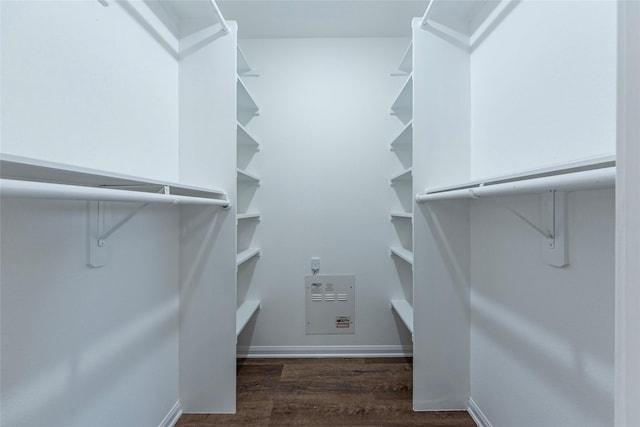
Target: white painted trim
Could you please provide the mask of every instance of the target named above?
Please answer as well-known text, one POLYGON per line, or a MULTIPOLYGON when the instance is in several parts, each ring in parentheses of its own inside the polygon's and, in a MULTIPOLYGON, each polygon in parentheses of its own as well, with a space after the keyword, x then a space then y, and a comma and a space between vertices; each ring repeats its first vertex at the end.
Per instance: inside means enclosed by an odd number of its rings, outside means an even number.
POLYGON ((179 399, 173 406, 164 418, 159 425, 159 427, 174 427, 178 421, 183 412, 182 405, 181 401, 179 399))
POLYGON ((480 427, 492 427, 492 425, 476 403, 474 401, 472 398, 469 398, 469 406, 468 411, 470 415, 476 424, 480 427))
POLYGON ((412 346, 392 345, 381 345, 377 346, 248 346, 239 346, 237 350, 238 357, 245 358, 298 358, 333 357, 338 358, 347 357, 351 358, 358 357, 408 357, 412 356, 412 346))

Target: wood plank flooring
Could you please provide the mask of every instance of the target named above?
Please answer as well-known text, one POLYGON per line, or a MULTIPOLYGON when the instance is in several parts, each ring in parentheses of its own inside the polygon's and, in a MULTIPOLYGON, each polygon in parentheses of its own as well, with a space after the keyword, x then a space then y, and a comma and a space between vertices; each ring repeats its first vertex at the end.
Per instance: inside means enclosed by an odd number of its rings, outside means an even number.
POLYGON ((183 414, 175 427, 249 426, 254 427, 288 426, 337 427, 407 427, 412 426, 435 427, 477 427, 466 411, 430 412, 412 412, 412 359, 400 358, 370 358, 332 359, 242 359, 237 362, 237 411, 235 415, 183 414))

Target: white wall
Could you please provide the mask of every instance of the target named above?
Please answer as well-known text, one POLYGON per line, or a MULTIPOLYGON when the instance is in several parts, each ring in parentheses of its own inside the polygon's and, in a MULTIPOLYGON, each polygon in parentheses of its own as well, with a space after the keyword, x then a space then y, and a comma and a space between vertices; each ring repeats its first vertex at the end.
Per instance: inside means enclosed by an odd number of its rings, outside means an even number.
POLYGON ((504 174, 567 161, 615 153, 616 123, 616 3, 609 1, 523 1, 516 6, 507 17, 471 55, 471 180, 504 174))
POLYGON ((2 1, 2 128, 1 151, 6 153, 128 174, 171 181, 178 181, 178 69, 175 57, 176 44, 174 39, 142 2, 113 2, 108 8, 95 1, 2 1), (150 33, 138 21, 151 25, 150 33))
MULTIPOLYGON (((544 264, 541 251, 542 239, 517 217, 491 199, 472 202, 471 215, 471 397, 494 427, 518 425, 523 426, 559 425, 566 426, 605 426, 613 423, 614 217, 614 190, 596 190, 568 193, 569 267, 557 268, 544 264)), ((504 198, 503 202, 525 214, 537 223, 541 223, 541 204, 540 195, 504 198)))
MULTIPOLYGON (((97 269, 86 266, 86 204, 82 202, 50 201, 30 201, 3 199, 1 211, 1 262, 2 414, 2 426, 58 426, 62 427, 95 425, 128 426, 157 426, 178 399, 178 297, 176 284, 178 279, 177 250, 178 233, 177 210, 149 207, 108 239, 112 257, 107 266, 97 269)), ((111 205, 109 224, 125 216, 133 208, 125 204, 111 205)))
POLYGON ((389 215, 394 199, 388 179, 402 168, 388 148, 392 137, 402 124, 389 114, 389 108, 403 80, 388 76, 397 67, 408 44, 407 39, 331 39, 267 40, 240 40, 241 46, 253 68, 261 74, 259 78, 245 79, 259 103, 261 116, 251 122, 248 126, 261 141, 261 150, 252 162, 252 170, 262 177, 262 184, 255 196, 252 209, 263 213, 254 240, 263 252, 256 264, 252 287, 247 291, 249 296, 261 299, 263 304, 255 322, 247 327, 240 340, 241 347, 251 345, 254 352, 311 354, 398 351, 400 344, 411 344, 408 335, 389 309, 389 298, 403 295, 388 247, 395 237, 389 215), (356 335, 305 335, 304 275, 310 273, 310 259, 313 255, 321 258, 321 274, 356 274, 356 335))
MULTIPOLYGON (((178 290, 179 270, 178 209, 149 206, 108 239, 112 256, 107 266, 95 270, 86 266, 86 206, 85 202, 1 200, 1 379, 2 412, 0 422, 4 426, 157 426, 178 400, 178 290)), ((165 180, 178 180, 178 67, 172 51, 176 46, 142 2, 125 3, 113 2, 106 8, 94 1, 74 2, 2 2, 2 152, 165 180)), ((110 203, 108 224, 114 224, 135 206, 110 203)))

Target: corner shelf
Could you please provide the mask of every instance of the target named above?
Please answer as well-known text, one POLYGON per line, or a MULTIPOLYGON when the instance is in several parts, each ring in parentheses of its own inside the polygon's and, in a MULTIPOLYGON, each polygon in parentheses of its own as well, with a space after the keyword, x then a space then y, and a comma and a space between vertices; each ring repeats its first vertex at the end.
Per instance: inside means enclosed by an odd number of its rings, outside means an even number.
POLYGON ((237 214, 237 219, 240 220, 257 220, 259 221, 261 217, 261 214, 259 213, 240 213, 242 214, 237 214))
POLYGON ((237 76, 237 108, 238 112, 241 112, 243 116, 254 116, 259 114, 259 108, 250 92, 240 77, 241 76, 237 76))
POLYGON ((260 145, 256 139, 256 138, 251 135, 246 129, 246 128, 239 123, 237 123, 237 135, 236 133, 237 140, 237 144, 243 146, 253 149, 256 151, 260 151, 260 145))
POLYGON ((392 310, 396 312, 398 316, 402 321, 412 335, 413 335, 413 308, 408 301, 404 300, 396 299, 392 299, 390 302, 390 306, 392 310))
POLYGON ((61 194, 66 191, 75 194, 74 199, 93 190, 97 197, 90 200, 97 200, 101 197, 98 192, 104 193, 104 200, 116 200, 120 197, 132 200, 137 195, 150 201, 154 200, 160 202, 175 196, 176 201, 181 199, 186 203, 191 199, 194 203, 210 201, 227 201, 227 197, 224 191, 144 178, 36 159, 5 154, 0 154, 0 178, 35 187, 38 183, 41 188, 38 192, 45 196, 48 188, 61 196, 52 198, 63 198, 61 194))
POLYGON ((401 182, 410 182, 410 181, 412 177, 412 169, 414 168, 409 168, 391 177, 391 185, 393 185, 397 184, 401 182))
POLYGON ((413 213, 405 212, 391 212, 391 219, 408 219, 413 220, 413 213))
POLYGON ((240 266, 251 259, 252 258, 260 255, 260 248, 249 248, 237 254, 236 261, 237 266, 240 266))
POLYGON ((390 248, 391 252, 391 254, 396 256, 411 265, 413 265, 414 260, 413 253, 410 251, 401 247, 395 247, 395 246, 390 248))
POLYGON ((411 115, 412 113, 413 95, 412 97, 413 87, 413 74, 410 74, 392 105, 391 108, 392 114, 398 115, 403 114, 411 115))
POLYGON ((391 152, 400 149, 410 149, 412 145, 413 141, 413 120, 410 120, 403 128, 393 139, 390 145, 391 152))
POLYGON ((237 47, 237 71, 238 75, 243 76, 248 76, 257 77, 258 75, 251 67, 248 62, 245 55, 242 51, 238 45, 237 47))
POLYGON ((260 178, 257 176, 240 169, 237 169, 237 178, 238 182, 242 182, 251 184, 260 186, 260 178))
POLYGON ((246 326, 250 320, 260 309, 261 301, 259 300, 247 300, 242 303, 236 310, 236 339, 246 326))
POLYGON ((410 43, 404 55, 398 68, 398 70, 408 75, 412 73, 413 67, 413 43, 410 43))

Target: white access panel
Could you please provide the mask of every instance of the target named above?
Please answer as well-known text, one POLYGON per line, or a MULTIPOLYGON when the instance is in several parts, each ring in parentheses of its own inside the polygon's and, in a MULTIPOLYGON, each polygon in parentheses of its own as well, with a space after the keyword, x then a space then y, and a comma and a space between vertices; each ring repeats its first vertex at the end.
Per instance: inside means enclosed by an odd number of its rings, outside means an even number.
POLYGON ((306 325, 306 334, 355 334, 355 275, 306 275, 305 281, 306 325))

